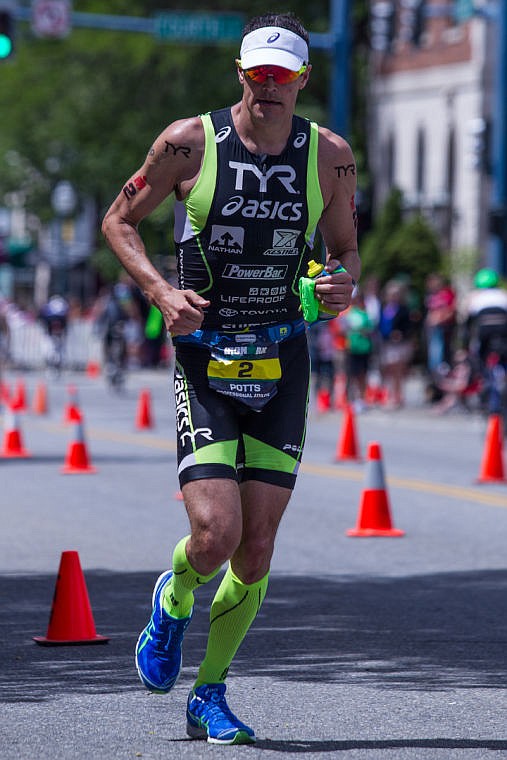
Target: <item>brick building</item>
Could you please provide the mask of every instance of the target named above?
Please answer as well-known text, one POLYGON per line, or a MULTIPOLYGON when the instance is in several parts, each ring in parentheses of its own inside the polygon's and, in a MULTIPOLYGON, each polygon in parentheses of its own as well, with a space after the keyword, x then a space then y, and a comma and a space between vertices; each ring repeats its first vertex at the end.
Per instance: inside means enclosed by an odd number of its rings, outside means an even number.
POLYGON ((375 208, 379 208, 393 186, 402 189, 408 210, 421 210, 437 230, 444 248, 451 253, 455 276, 486 260, 489 241, 489 215, 492 179, 486 148, 490 137, 495 83, 495 28, 491 20, 465 12, 473 4, 462 0, 371 0, 373 47, 370 98, 370 160, 375 186, 375 208), (464 12, 456 15, 459 5, 464 12))

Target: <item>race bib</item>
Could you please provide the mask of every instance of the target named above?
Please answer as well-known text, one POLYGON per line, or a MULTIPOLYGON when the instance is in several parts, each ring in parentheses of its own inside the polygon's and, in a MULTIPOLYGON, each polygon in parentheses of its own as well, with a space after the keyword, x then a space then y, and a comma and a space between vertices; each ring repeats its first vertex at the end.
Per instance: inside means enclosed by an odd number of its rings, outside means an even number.
POLYGON ((260 410, 277 393, 277 382, 281 377, 281 367, 279 359, 278 343, 269 342, 249 333, 232 337, 223 335, 211 349, 211 358, 208 364, 207 373, 210 387, 219 392, 237 399, 256 411, 260 410))

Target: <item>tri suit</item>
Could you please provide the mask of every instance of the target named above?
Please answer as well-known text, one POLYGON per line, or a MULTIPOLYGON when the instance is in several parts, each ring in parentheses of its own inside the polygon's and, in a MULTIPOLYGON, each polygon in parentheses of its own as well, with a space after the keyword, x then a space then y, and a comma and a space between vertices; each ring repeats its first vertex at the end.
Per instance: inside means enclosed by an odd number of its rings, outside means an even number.
POLYGON ((249 152, 237 134, 229 107, 201 116, 206 141, 200 175, 185 201, 176 204, 174 233, 177 256, 179 288, 193 290, 210 301, 201 328, 190 335, 173 337, 176 354, 174 381, 180 486, 195 479, 216 477, 257 480, 293 488, 304 444, 309 384, 309 362, 305 328, 300 309, 298 279, 306 270, 323 204, 317 169, 318 126, 294 115, 289 140, 281 155, 255 155, 249 152))

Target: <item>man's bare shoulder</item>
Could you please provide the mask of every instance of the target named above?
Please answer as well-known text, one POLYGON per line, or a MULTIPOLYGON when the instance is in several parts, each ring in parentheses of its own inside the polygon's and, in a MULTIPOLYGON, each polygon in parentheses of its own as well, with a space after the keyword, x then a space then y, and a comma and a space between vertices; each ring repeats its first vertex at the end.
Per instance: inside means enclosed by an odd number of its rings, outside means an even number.
POLYGON ((353 154, 350 146, 344 138, 329 129, 319 126, 319 144, 318 148, 319 164, 327 168, 339 177, 356 174, 356 166, 353 154))
POLYGON ((175 121, 166 127, 156 139, 149 152, 148 160, 153 166, 170 159, 175 159, 193 163, 200 160, 204 147, 204 133, 202 121, 198 116, 175 121))

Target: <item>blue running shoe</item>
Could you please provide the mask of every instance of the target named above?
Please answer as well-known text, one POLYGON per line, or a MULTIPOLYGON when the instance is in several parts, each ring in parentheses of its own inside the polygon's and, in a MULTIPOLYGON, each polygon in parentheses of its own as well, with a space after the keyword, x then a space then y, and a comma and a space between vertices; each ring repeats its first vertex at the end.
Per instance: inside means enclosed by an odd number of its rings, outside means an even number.
POLYGON ((200 739, 207 739, 208 743, 223 744, 247 744, 255 742, 255 735, 253 730, 244 724, 232 713, 227 704, 225 697, 226 685, 222 683, 216 684, 203 684, 190 692, 187 705, 187 733, 191 738, 200 739))
POLYGON ((172 571, 166 571, 159 576, 155 585, 152 600, 153 610, 149 623, 140 635, 136 646, 135 659, 140 679, 149 690, 156 693, 168 693, 176 683, 181 669, 182 657, 182 642, 184 633, 192 618, 192 610, 188 617, 179 619, 171 617, 163 608, 163 591, 172 576, 172 571))

